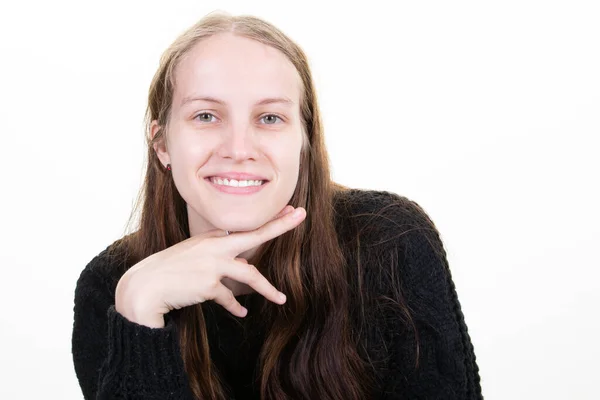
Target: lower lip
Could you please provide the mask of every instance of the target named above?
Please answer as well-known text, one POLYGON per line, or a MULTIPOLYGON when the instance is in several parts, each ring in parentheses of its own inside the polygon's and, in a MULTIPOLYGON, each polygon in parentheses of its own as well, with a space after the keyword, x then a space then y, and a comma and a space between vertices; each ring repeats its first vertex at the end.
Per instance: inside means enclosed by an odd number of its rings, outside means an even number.
POLYGON ((211 178, 205 178, 206 181, 212 186, 223 193, 244 195, 245 194, 251 194, 259 192, 265 186, 269 183, 268 181, 264 182, 259 186, 234 187, 230 186, 223 185, 219 185, 212 182, 211 178))

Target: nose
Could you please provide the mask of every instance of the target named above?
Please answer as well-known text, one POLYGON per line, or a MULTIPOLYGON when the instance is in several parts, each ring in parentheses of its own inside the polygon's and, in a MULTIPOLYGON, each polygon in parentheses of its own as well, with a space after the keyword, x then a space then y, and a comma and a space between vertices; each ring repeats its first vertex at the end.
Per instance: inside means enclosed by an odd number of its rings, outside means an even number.
POLYGON ((248 159, 257 159, 257 152, 255 142, 255 138, 251 126, 241 123, 236 125, 232 124, 231 128, 225 131, 217 153, 221 158, 230 158, 236 161, 242 161, 248 159))

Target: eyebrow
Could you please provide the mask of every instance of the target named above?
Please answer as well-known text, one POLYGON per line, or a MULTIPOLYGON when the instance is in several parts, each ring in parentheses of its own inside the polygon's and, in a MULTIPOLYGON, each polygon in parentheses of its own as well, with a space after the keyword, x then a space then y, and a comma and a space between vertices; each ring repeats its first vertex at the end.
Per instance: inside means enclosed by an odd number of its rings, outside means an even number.
MULTIPOLYGON (((182 99, 181 106, 191 102, 198 101, 203 101, 215 103, 222 105, 226 105, 226 102, 217 98, 209 96, 189 96, 182 99)), ((274 97, 272 98, 265 98, 259 101, 254 104, 256 106, 277 103, 281 103, 287 105, 292 105, 295 103, 287 97, 274 97)))

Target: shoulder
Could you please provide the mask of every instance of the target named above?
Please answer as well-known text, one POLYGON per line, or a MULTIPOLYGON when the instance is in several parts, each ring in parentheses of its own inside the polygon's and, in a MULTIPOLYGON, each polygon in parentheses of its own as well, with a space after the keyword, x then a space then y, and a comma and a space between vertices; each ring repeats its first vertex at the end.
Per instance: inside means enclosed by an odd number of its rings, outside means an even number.
POLYGON ((397 246, 401 235, 405 241, 414 239, 439 240, 439 233, 434 223, 425 210, 415 201, 405 196, 389 191, 354 189, 347 189, 336 194, 334 202, 336 225, 343 240, 358 236, 362 246, 397 246))
POLYGON ((365 286, 356 288, 375 298, 392 298, 401 303, 403 297, 416 293, 423 297, 440 295, 438 284, 447 281, 450 275, 446 252, 439 231, 426 211, 415 201, 407 197, 387 191, 349 189, 344 194, 340 193, 336 201, 336 228, 341 246, 349 266, 355 272, 350 276, 357 275, 357 286, 361 280, 365 286))
POLYGON ((96 286, 102 286, 102 288, 110 292, 114 291, 119 280, 126 270, 128 266, 127 259, 117 246, 122 241, 118 240, 98 250, 98 253, 92 256, 80 273, 77 282, 77 288, 83 285, 88 285, 92 283, 96 286))
POLYGON ((411 398, 440 398, 441 394, 453 393, 453 398, 481 398, 478 369, 471 340, 439 232, 430 217, 418 203, 406 197, 391 192, 350 190, 337 200, 338 225, 346 229, 344 238, 356 237, 345 250, 357 255, 350 259, 360 277, 354 295, 357 306, 353 312, 354 321, 359 326, 369 359, 376 361, 372 364, 384 393, 402 393, 411 398))

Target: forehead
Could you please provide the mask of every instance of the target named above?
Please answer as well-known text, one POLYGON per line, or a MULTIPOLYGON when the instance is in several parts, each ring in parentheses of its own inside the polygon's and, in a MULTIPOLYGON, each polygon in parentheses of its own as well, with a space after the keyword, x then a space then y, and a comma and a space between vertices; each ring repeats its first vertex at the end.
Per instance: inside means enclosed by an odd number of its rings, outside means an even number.
POLYGON ((175 70, 175 86, 174 101, 178 106, 180 101, 190 95, 200 94, 218 97, 230 102, 246 100, 252 102, 260 98, 285 96, 293 100, 297 104, 299 100, 301 87, 301 79, 295 67, 281 51, 254 40, 234 35, 229 32, 212 36, 197 43, 183 58, 175 70))

